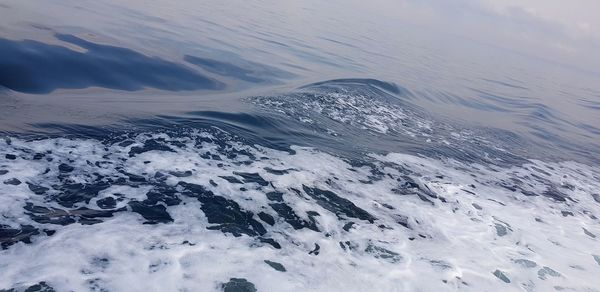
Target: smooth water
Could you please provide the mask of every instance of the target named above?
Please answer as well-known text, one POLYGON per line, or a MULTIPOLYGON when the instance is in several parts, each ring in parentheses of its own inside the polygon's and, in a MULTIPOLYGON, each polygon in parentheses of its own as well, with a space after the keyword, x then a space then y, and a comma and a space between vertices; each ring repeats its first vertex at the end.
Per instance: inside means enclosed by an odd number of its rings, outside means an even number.
POLYGON ((400 18, 387 1, 362 2, 198 1, 4 1, 0 2, 0 222, 0 289, 15 291, 425 291, 454 290, 481 291, 540 291, 559 290, 598 291, 600 217, 600 73, 417 26, 400 18))

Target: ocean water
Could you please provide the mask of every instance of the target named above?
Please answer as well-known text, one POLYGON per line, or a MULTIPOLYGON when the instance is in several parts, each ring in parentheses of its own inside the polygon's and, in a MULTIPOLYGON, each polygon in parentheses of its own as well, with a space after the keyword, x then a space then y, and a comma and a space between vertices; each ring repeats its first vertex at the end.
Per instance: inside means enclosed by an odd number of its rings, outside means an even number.
POLYGON ((558 291, 599 291, 600 252, 600 74, 419 26, 395 16, 383 2, 363 3, 356 1, 224 1, 30 1, 2 0, 0 10, 0 291, 558 291))

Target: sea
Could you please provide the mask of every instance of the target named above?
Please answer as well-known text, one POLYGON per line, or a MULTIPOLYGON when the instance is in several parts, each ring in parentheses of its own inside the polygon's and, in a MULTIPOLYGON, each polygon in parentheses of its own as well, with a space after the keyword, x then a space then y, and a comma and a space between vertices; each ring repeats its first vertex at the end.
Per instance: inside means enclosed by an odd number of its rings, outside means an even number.
POLYGON ((71 0, 49 1, 0 0, 0 291, 600 291, 600 73, 415 24, 375 1, 319 1, 71 0))

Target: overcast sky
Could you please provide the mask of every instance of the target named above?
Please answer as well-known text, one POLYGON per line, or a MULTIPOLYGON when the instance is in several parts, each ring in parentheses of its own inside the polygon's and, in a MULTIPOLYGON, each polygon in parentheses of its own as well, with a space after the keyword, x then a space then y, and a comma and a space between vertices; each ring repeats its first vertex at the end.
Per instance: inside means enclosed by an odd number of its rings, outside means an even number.
POLYGON ((441 33, 454 33, 483 42, 543 58, 599 72, 600 64, 600 0, 408 0, 382 0, 395 7, 387 13, 435 30, 441 33))
POLYGON ((600 1, 596 0, 483 0, 491 7, 502 13, 514 7, 518 7, 533 16, 547 21, 554 22, 564 27, 576 36, 581 37, 591 36, 592 37, 598 37, 600 25, 600 1))

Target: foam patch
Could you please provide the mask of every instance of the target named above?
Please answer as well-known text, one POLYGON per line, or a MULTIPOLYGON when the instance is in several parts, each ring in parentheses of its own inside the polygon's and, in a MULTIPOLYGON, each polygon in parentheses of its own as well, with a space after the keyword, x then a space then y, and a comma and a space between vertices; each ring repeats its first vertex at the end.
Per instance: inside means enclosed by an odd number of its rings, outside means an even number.
POLYGON ((169 133, 142 133, 125 135, 104 140, 53 138, 30 140, 11 138, 0 142, 0 212, 0 288, 23 290, 29 288, 84 291, 162 291, 167 290, 236 291, 348 291, 515 290, 542 291, 569 289, 592 291, 600 285, 596 276, 600 270, 598 236, 600 177, 598 168, 572 162, 550 163, 534 159, 523 165, 509 167, 462 162, 450 159, 437 159, 397 153, 365 155, 362 159, 349 160, 310 148, 294 147, 288 152, 250 145, 220 130, 169 133))

